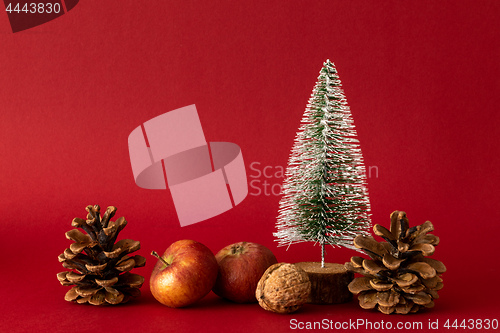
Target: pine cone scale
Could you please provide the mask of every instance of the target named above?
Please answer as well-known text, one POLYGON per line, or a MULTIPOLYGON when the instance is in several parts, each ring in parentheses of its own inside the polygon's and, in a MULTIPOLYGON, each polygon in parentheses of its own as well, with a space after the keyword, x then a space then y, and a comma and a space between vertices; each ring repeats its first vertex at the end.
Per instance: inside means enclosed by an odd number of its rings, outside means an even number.
MULTIPOLYGON (((101 291, 98 292, 93 295, 93 296, 86 300, 89 304, 96 305, 101 305, 105 303, 106 302, 104 293, 101 291)), ((81 301, 81 303, 84 303, 84 301, 81 301)))
POLYGON ((105 301, 111 304, 117 304, 121 303, 124 299, 125 295, 121 293, 115 294, 110 292, 106 292, 105 295, 105 301))
POLYGON ((133 258, 135 263, 135 267, 141 267, 145 266, 146 262, 146 259, 143 257, 139 255, 135 255, 131 258, 133 258))
POLYGON ((67 259, 72 259, 79 253, 75 253, 70 249, 72 248, 67 248, 62 255, 62 258, 67 259))
POLYGON ((118 270, 123 272, 128 271, 129 271, 136 266, 135 262, 133 258, 129 258, 128 260, 122 261, 117 264, 115 268, 118 270))
POLYGON ((101 289, 99 288, 94 286, 86 285, 80 285, 76 287, 75 292, 80 296, 84 297, 88 296, 92 296, 95 293, 101 289))
POLYGON ((393 284, 391 283, 384 283, 384 281, 377 279, 370 279, 369 282, 371 287, 376 290, 379 291, 385 291, 390 290, 393 286, 393 284))
POLYGON ((75 289, 77 287, 74 287, 68 291, 65 296, 65 300, 68 301, 72 301, 76 300, 79 296, 75 289))
POLYGON ((422 258, 421 260, 426 263, 430 266, 436 270, 437 274, 443 274, 445 271, 446 273, 446 268, 444 264, 440 261, 430 258, 422 258))
POLYGON ((410 294, 406 295, 406 298, 412 300, 415 304, 424 305, 425 305, 431 302, 433 300, 432 299, 428 294, 423 292, 420 292, 416 294, 410 294))
POLYGON ((386 253, 382 259, 382 263, 383 263, 385 267, 391 270, 394 270, 399 268, 401 263, 405 260, 396 258, 392 255, 390 253, 386 253))
POLYGON ((424 262, 413 262, 413 263, 406 265, 407 269, 419 275, 424 279, 428 279, 432 278, 436 276, 436 270, 433 268, 428 264, 424 262))
POLYGON ((413 284, 418 281, 418 277, 415 274, 411 273, 404 273, 391 280, 393 280, 399 287, 407 287, 413 284))
POLYGON ((78 274, 74 272, 67 272, 66 277, 66 279, 70 282, 75 283, 81 281, 85 278, 85 275, 78 274))
POLYGON ((100 264, 96 265, 85 264, 85 266, 88 272, 95 273, 100 273, 106 268, 107 264, 108 263, 103 263, 105 264, 98 265, 100 264))
POLYGON ((370 277, 361 277, 351 281, 351 282, 348 286, 349 290, 354 294, 357 294, 363 291, 365 291, 373 289, 370 283, 371 279, 370 277))
POLYGON ((396 238, 389 230, 384 227, 380 225, 376 224, 373 229, 375 234, 375 235, 379 236, 383 238, 389 243, 395 246, 396 248, 396 238))
POLYGON ((367 293, 360 294, 358 298, 360 306, 364 309, 373 309, 378 304, 377 293, 377 292, 372 290, 370 291, 365 292, 367 293))
POLYGON ((368 272, 373 275, 376 275, 382 271, 386 270, 386 267, 385 267, 381 265, 377 262, 376 261, 364 260, 362 264, 362 267, 368 272))
POLYGON ((109 287, 117 283, 118 281, 118 277, 113 277, 112 279, 106 280, 95 279, 95 281, 99 286, 104 287, 109 287))

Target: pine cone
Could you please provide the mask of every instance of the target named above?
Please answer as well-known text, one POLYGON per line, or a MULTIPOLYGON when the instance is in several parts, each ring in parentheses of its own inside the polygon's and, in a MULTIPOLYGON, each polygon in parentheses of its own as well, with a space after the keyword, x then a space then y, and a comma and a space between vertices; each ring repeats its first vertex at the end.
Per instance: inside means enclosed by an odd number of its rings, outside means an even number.
POLYGON ((372 260, 359 257, 352 257, 350 262, 344 264, 347 270, 364 275, 356 278, 348 285, 349 289, 352 293, 357 294, 360 306, 365 309, 371 309, 376 308, 384 314, 396 313, 401 314, 413 313, 425 308, 430 308, 434 306, 434 299, 438 298, 437 291, 444 287, 440 275, 446 271, 446 267, 442 262, 427 257, 432 255, 439 242, 439 237, 428 233, 434 230, 432 223, 428 221, 418 226, 410 228, 405 212, 396 211, 391 214, 391 222, 390 231, 379 225, 375 225, 373 229, 375 234, 383 238, 386 242, 378 242, 371 236, 357 236, 354 240, 354 245, 364 251, 372 260))
POLYGON ((88 205, 86 209, 88 213, 86 220, 79 218, 74 218, 71 226, 83 229, 86 234, 77 229, 72 229, 65 234, 68 239, 75 241, 58 258, 64 267, 73 270, 58 273, 57 277, 62 285, 75 285, 65 294, 65 300, 80 303, 89 303, 94 305, 126 303, 131 297, 136 297, 140 295, 140 288, 144 281, 144 277, 128 272, 135 267, 141 267, 145 265, 146 259, 139 255, 129 256, 128 254, 140 249, 140 242, 129 239, 123 239, 115 243, 119 232, 126 226, 127 222, 123 216, 115 221, 109 221, 115 215, 117 208, 112 206, 108 207, 101 220, 99 205, 92 206, 88 205))

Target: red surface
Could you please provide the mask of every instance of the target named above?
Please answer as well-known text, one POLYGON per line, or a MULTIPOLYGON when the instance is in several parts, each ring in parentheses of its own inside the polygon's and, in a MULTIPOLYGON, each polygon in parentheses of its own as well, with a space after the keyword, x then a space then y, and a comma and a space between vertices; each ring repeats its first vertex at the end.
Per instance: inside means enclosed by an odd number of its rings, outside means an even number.
MULTIPOLYGON (((495 0, 447 1, 223 1, 107 2, 91 1, 80 2, 70 13, 39 27, 12 34, 6 14, 0 13, 0 247, 2 262, 0 269, 0 332, 59 331, 87 332, 96 331, 221 331, 278 332, 291 330, 289 320, 343 322, 360 318, 376 322, 427 322, 438 320, 441 326, 448 319, 499 319, 497 277, 499 185, 498 171, 500 46, 498 42, 500 2, 495 0), (264 194, 281 182, 279 168, 285 166, 299 122, 323 61, 329 58, 336 64, 350 104, 367 166, 372 172, 369 183, 374 223, 389 224, 388 216, 395 209, 407 211, 412 226, 431 219, 441 240, 434 256, 449 267, 434 310, 411 316, 388 316, 360 309, 356 302, 333 306, 305 306, 302 311, 287 317, 266 312, 257 305, 237 305, 220 300, 212 294, 192 308, 170 309, 156 302, 149 293, 148 279, 155 260, 148 255, 151 250, 163 251, 171 242, 188 237, 203 243, 215 252, 233 242, 245 240, 261 243, 272 249, 280 262, 319 260, 319 248, 307 243, 278 249, 272 239, 279 197, 264 194), (195 103, 208 140, 235 142, 241 147, 252 186, 248 197, 234 209, 209 220, 181 229, 178 224, 170 195, 165 191, 142 190, 134 184, 128 155, 127 136, 136 126, 166 111, 195 103), (84 217, 87 204, 112 205, 130 222, 120 236, 141 241, 140 253, 149 259, 145 267, 136 270, 146 278, 142 297, 122 307, 79 306, 62 300, 67 287, 60 286, 55 274, 63 270, 56 257, 70 244, 64 237, 73 217, 84 217)), ((345 263, 355 252, 329 249, 327 260, 345 263)))

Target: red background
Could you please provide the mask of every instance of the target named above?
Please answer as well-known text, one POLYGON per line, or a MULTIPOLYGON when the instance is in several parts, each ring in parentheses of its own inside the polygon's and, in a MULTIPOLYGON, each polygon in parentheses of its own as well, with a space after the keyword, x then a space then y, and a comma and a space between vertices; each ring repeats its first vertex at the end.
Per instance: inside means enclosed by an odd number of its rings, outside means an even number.
MULTIPOLYGON (((498 42, 500 2, 495 0, 445 1, 212 1, 110 2, 84 0, 69 13, 49 23, 13 35, 6 15, 0 13, 0 236, 1 331, 22 332, 37 330, 88 332, 98 330, 118 332, 140 329, 144 331, 288 331, 292 317, 300 321, 353 320, 423 322, 425 328, 429 320, 499 319, 496 255, 498 251, 498 174, 500 46, 498 42), (284 167, 305 106, 324 61, 329 58, 336 64, 353 114, 367 167, 379 171, 368 179, 374 224, 388 225, 391 211, 406 210, 412 226, 431 220, 441 241, 434 256, 447 264, 442 291, 434 309, 413 316, 388 316, 360 309, 356 301, 344 305, 308 306, 288 317, 263 311, 258 305, 234 305, 211 294, 192 308, 170 309, 156 302, 149 292, 149 275, 155 263, 150 250, 162 251, 172 242, 189 237, 203 243, 215 252, 233 242, 245 240, 261 243, 271 248, 281 262, 319 261, 319 248, 310 244, 294 245, 288 249, 276 247, 273 236, 279 196, 260 194, 251 188, 249 196, 237 207, 208 221, 180 228, 169 192, 139 189, 134 183, 128 155, 127 138, 132 129, 163 112, 195 103, 208 141, 232 141, 241 147, 250 182, 279 184, 282 178, 259 176, 249 165, 284 167), (64 235, 74 217, 84 217, 87 204, 115 205, 129 223, 120 236, 141 241, 140 254, 148 258, 146 266, 135 271, 146 277, 142 297, 126 305, 114 307, 80 306, 63 301, 66 290, 55 277, 63 269, 56 257, 70 244, 64 235)), ((357 253, 343 249, 328 249, 327 261, 343 263, 357 253)))

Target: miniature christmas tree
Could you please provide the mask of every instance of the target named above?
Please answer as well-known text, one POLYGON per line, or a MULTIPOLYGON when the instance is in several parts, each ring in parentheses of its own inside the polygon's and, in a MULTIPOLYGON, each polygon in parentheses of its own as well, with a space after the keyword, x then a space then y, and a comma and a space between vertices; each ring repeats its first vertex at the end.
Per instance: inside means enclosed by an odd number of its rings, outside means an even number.
POLYGON ((321 267, 325 267, 325 245, 342 246, 354 249, 353 240, 358 234, 366 235, 370 224, 370 207, 366 185, 366 175, 363 160, 350 110, 345 97, 337 71, 333 63, 327 60, 324 64, 306 109, 290 155, 283 186, 283 196, 280 202, 276 236, 281 246, 301 242, 317 242, 321 248, 321 267))

